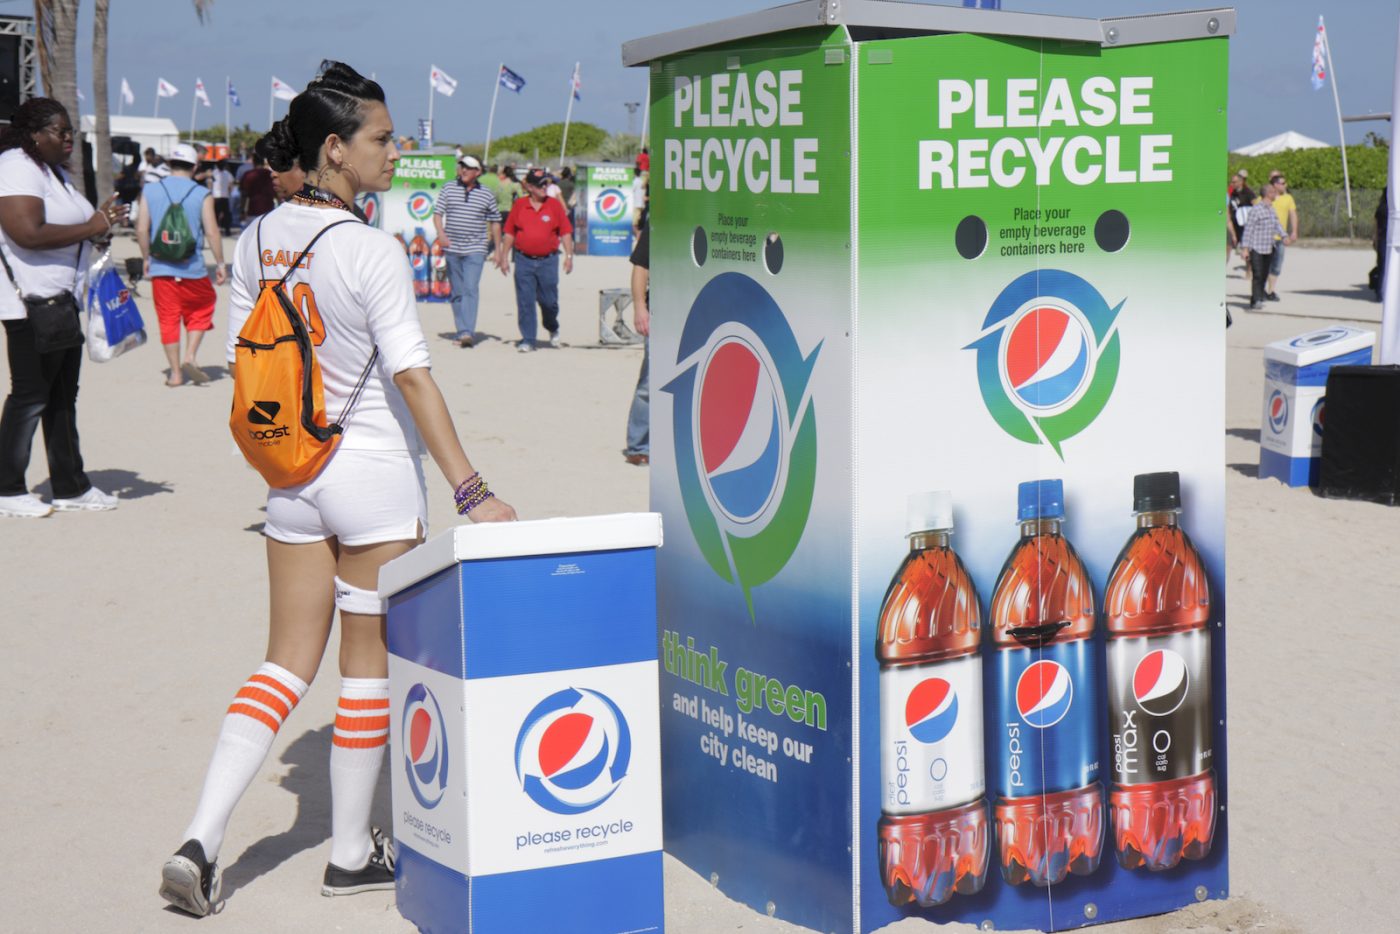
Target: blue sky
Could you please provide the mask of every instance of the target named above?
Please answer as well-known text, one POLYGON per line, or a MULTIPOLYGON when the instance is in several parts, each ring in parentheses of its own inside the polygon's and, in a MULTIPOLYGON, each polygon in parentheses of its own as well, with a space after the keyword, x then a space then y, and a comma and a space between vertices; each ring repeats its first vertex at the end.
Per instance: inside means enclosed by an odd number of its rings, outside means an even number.
MULTIPOLYGON (((201 77, 215 105, 196 114, 199 127, 223 122, 223 81, 230 76, 243 102, 232 121, 262 128, 267 124, 271 75, 301 89, 322 57, 340 58, 383 83, 397 127, 410 134, 427 109, 429 66, 434 63, 459 81, 455 96, 434 101, 438 139, 456 141, 484 140, 495 72, 501 60, 529 81, 521 95, 501 91, 494 132, 498 136, 563 119, 573 62, 580 61, 584 94, 572 116, 617 132, 629 128, 624 102, 644 100, 645 71, 621 67, 621 41, 774 6, 773 0, 711 0, 703 5, 596 0, 587 3, 537 0, 527 6, 423 0, 401 6, 366 0, 324 0, 296 5, 280 0, 216 0, 210 21, 200 26, 188 1, 112 3, 109 62, 114 114, 120 80, 126 76, 137 98, 129 113, 151 115, 158 76, 180 88, 178 98, 161 100, 161 113, 188 127, 195 77, 201 77)), ((1229 140, 1233 147, 1290 129, 1333 143, 1338 130, 1330 88, 1314 92, 1308 79, 1317 13, 1325 11, 1344 114, 1390 111, 1399 5, 1393 0, 1350 0, 1323 4, 1321 0, 1248 0, 1237 5, 1239 25, 1231 46, 1229 140)), ((1005 10, 1096 17, 1211 6, 1199 0, 1002 0, 1005 10)), ((91 7, 83 0, 78 81, 91 98, 91 7)), ((1368 129, 1388 137, 1388 123, 1347 124, 1347 142, 1360 142, 1368 129)), ((0 12, 29 12, 30 3, 0 0, 0 12)))

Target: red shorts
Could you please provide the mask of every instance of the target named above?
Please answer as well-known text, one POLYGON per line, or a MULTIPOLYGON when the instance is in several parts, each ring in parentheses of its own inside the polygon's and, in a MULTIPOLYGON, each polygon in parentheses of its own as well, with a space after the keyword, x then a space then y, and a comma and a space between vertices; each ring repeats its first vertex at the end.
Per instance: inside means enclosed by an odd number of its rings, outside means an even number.
POLYGON ((186 331, 203 331, 212 330, 212 319, 216 301, 215 289, 208 277, 183 279, 174 277, 160 276, 151 278, 155 309, 159 324, 162 344, 178 343, 180 338, 180 325, 183 320, 186 331))

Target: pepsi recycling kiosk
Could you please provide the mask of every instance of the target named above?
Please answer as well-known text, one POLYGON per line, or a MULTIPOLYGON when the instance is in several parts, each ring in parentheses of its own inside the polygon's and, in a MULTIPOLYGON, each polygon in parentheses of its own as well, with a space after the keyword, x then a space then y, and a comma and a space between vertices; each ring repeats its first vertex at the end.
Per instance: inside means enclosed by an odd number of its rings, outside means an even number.
POLYGON ((454 527, 381 569, 379 593, 387 599, 390 696, 390 763, 398 911, 425 932, 563 931, 590 934, 663 930, 654 554, 661 543, 661 517, 648 513, 454 527))
POLYGON ((1225 725, 1224 293, 1219 258, 1231 9, 1095 20, 871 0, 810 0, 625 43, 623 63, 650 71, 652 502, 672 533, 657 562, 665 848, 721 890, 755 909, 820 931, 869 931, 906 919, 1059 930, 1165 911, 1228 894, 1228 794, 1225 725))
POLYGON ((1341 325, 1335 325, 1271 343, 1264 348, 1265 372, 1263 411, 1261 419, 1259 477, 1276 477, 1289 486, 1316 486, 1319 477, 1324 427, 1325 390, 1329 371, 1334 366, 1370 365, 1375 341, 1375 332, 1341 325))
POLYGON ((594 256, 629 256, 633 246, 633 222, 640 207, 638 179, 633 166, 621 163, 581 163, 576 166, 576 202, 573 214, 576 248, 579 253, 594 256))

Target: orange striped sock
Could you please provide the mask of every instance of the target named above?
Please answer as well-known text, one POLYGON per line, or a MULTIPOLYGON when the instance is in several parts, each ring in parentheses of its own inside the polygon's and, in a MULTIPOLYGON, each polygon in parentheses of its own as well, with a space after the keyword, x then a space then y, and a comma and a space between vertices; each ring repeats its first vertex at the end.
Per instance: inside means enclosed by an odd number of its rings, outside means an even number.
POLYGON ((370 831, 370 809, 388 738, 389 722, 389 683, 387 679, 344 678, 334 726, 330 759, 332 803, 332 846, 330 862, 341 868, 353 871, 364 867, 372 847, 370 831))
POLYGON ((232 810, 256 775, 280 727, 306 692, 308 686, 292 673, 271 662, 265 662, 238 691, 224 719, 194 818, 185 833, 184 839, 198 839, 211 863, 217 857, 232 810))

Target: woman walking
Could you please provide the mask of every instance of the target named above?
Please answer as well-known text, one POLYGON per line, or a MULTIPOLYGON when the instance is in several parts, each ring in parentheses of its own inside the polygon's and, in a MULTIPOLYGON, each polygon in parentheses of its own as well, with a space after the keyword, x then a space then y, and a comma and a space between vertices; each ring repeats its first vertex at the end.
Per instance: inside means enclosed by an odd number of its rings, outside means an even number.
POLYGON ((160 894, 174 905, 200 917, 210 912, 220 896, 217 860, 231 811, 259 770, 279 729, 313 680, 329 636, 333 612, 339 609, 341 689, 330 754, 332 848, 321 891, 334 896, 393 887, 393 845, 386 835, 369 826, 369 811, 387 740, 389 701, 383 605, 376 592, 379 567, 414 547, 426 533, 425 483, 417 453, 421 439, 454 491, 459 512, 476 521, 514 520, 514 509, 494 497, 466 458, 442 396, 428 371, 429 357, 414 303, 412 275, 405 255, 392 236, 367 226, 353 205, 356 194, 389 189, 399 155, 381 87, 343 64, 328 62, 263 141, 273 164, 299 163, 311 184, 243 232, 235 253, 227 357, 232 363, 237 336, 254 305, 262 280, 286 279, 285 290, 305 316, 322 373, 327 413, 345 411, 343 439, 318 476, 303 485, 269 489, 265 530, 269 572, 270 620, 267 659, 238 691, 225 717, 194 817, 184 834, 185 842, 163 867, 160 894))
POLYGON ((77 326, 76 298, 85 282, 90 250, 86 242, 108 238, 112 226, 126 221, 127 208, 117 202, 115 193, 98 212, 73 186, 64 167, 73 150, 74 131, 64 106, 51 98, 32 98, 18 108, 10 125, 0 135, 0 254, 4 261, 4 279, 0 281, 0 321, 5 329, 11 388, 0 417, 0 517, 42 518, 56 510, 111 510, 119 500, 93 486, 84 471, 76 423, 76 402, 82 353, 81 338, 67 346, 49 348, 30 317, 26 301, 74 295, 72 307, 72 328, 77 326), (34 434, 42 422, 53 498, 52 506, 30 493, 25 480, 34 434))

